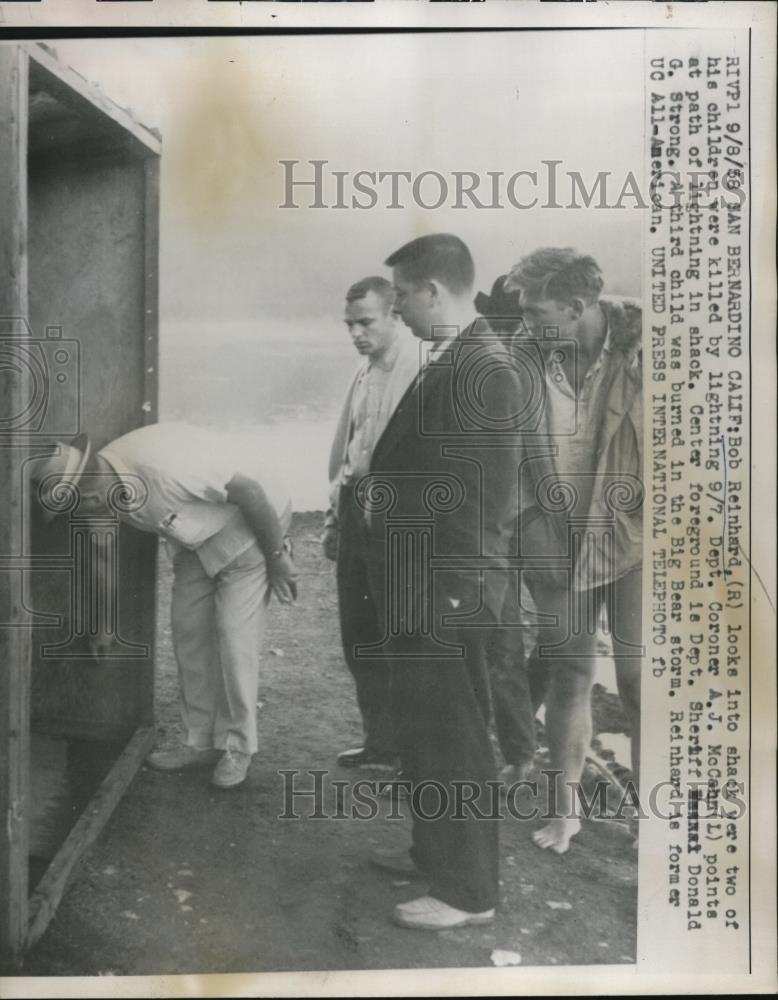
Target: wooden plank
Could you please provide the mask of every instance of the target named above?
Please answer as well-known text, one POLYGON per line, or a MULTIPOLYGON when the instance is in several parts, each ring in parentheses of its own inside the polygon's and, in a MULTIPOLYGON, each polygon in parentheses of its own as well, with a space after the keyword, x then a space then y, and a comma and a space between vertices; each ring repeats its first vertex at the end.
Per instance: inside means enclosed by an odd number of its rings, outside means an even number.
MULTIPOLYGON (((143 424, 155 423, 158 419, 159 373, 159 158, 149 158, 144 162, 145 182, 144 220, 145 224, 144 259, 144 381, 142 410, 143 424)), ((154 725, 154 680, 156 656, 157 595, 156 590, 159 545, 156 538, 145 538, 142 561, 139 570, 142 575, 140 615, 144 625, 144 640, 149 646, 149 656, 139 671, 141 724, 154 725)))
POLYGON ((144 163, 145 187, 144 219, 145 223, 144 246, 144 384, 143 425, 158 422, 158 378, 159 352, 158 348, 159 298, 159 160, 150 158, 144 163))
POLYGON ((67 837, 29 900, 29 924, 25 946, 28 950, 39 940, 55 913, 70 880, 78 860, 98 836, 155 741, 155 732, 151 726, 137 730, 67 837))
MULTIPOLYGON (((5 961, 15 962, 21 956, 27 921, 28 865, 29 752, 30 632, 26 627, 0 627, 0 887, 0 953, 5 961)), ((27 317, 27 189, 26 185, 28 62, 24 49, 18 46, 0 46, 0 253, 0 319, 27 317)), ((5 441, 0 446, 0 553, 13 556, 29 550, 26 542, 27 520, 22 511, 22 465, 26 452, 23 430, 14 426, 14 418, 22 413, 30 384, 22 369, 16 376, 9 374, 7 352, 13 353, 13 346, 7 343, 4 374, 0 388, 0 419, 5 441)), ((22 622, 22 573, 12 572, 0 575, 0 623, 22 622)))
POLYGON ((43 83, 47 93, 80 116, 94 122, 99 132, 105 131, 106 122, 112 124, 115 130, 121 130, 128 143, 128 147, 136 156, 159 156, 161 149, 160 139, 153 131, 135 120, 131 114, 106 97, 99 88, 92 84, 74 70, 62 64, 45 48, 38 44, 26 45, 26 50, 33 65, 31 75, 37 86, 43 83))

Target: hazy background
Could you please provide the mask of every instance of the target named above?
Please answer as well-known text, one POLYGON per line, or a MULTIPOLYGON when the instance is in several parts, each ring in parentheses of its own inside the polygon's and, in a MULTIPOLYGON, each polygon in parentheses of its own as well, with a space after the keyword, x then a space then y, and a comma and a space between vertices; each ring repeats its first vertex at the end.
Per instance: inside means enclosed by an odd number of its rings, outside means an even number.
POLYGON ((633 209, 431 210, 283 210, 283 159, 328 159, 328 170, 489 171, 542 170, 541 160, 562 159, 560 170, 579 170, 590 183, 599 170, 611 171, 619 181, 631 170, 643 176, 642 33, 593 31, 584 33, 461 34, 58 41, 52 44, 62 59, 163 135, 161 187, 161 416, 224 427, 258 442, 286 471, 298 510, 323 508, 327 500, 326 458, 339 402, 356 359, 342 322, 343 295, 349 284, 368 273, 387 273, 381 261, 402 243, 425 232, 453 231, 468 243, 476 259, 478 287, 488 291, 494 278, 536 245, 571 245, 595 254, 605 271, 607 291, 640 295, 642 212, 633 209))

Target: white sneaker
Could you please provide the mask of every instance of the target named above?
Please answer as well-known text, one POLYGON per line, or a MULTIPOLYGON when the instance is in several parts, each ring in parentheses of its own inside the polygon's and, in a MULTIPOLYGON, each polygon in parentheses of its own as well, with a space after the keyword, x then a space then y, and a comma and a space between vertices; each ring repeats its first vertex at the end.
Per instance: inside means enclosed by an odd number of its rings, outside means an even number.
POLYGON ((215 769, 211 780, 212 784, 223 789, 235 787, 245 780, 252 755, 233 750, 228 748, 224 752, 215 769))
POLYGON ((472 913, 454 908, 442 901, 429 896, 425 896, 396 906, 393 913, 393 920, 401 926, 413 929, 444 930, 467 925, 474 925, 491 923, 495 915, 494 908, 478 913, 472 913))

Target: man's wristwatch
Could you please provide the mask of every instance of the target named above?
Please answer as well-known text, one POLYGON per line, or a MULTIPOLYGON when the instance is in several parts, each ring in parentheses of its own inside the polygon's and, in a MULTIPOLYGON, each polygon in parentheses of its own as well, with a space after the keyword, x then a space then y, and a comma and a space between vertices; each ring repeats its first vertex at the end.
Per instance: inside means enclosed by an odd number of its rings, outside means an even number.
POLYGON ((286 554, 292 558, 293 552, 293 548, 291 540, 289 536, 285 536, 281 547, 270 554, 270 560, 275 560, 286 554))

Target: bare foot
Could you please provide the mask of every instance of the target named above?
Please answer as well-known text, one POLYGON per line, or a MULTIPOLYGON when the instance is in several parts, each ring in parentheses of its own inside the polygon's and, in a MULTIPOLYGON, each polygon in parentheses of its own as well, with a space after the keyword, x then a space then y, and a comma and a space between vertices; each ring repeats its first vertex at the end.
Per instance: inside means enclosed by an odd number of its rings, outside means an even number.
POLYGON ((560 855, 566 852, 570 845, 570 840, 580 831, 581 825, 579 819, 564 818, 553 820, 546 826, 534 832, 532 836, 533 842, 542 849, 549 849, 560 855))
POLYGON ((517 764, 506 764, 500 771, 498 775, 498 781, 507 786, 519 782, 528 781, 534 770, 534 759, 517 764))

